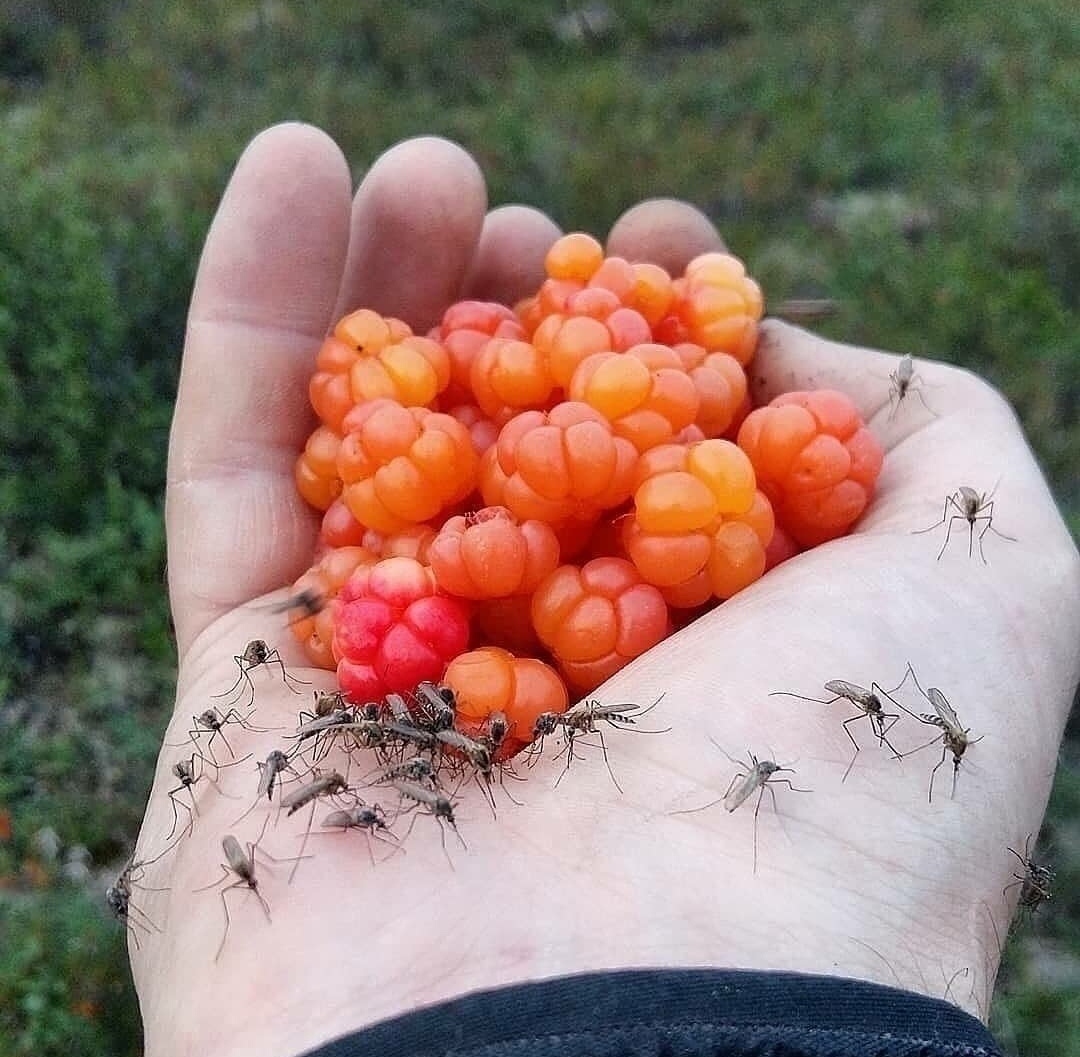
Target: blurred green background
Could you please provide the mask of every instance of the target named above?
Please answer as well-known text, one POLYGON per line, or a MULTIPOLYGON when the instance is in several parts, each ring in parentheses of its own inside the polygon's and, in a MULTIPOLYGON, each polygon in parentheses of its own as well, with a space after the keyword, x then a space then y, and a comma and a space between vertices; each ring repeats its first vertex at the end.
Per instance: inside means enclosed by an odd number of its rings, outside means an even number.
MULTIPOLYGON (((1014 403, 1075 535, 1080 524, 1080 10, 1072 3, 863 2, 595 3, 580 9, 525 0, 294 3, 246 0, 6 0, 0 18, 0 840, 0 1055, 138 1055, 140 1030, 121 930, 108 916, 101 896, 136 834, 174 684, 174 656, 164 592, 161 484, 185 313, 200 245, 235 158, 251 135, 274 121, 303 118, 328 130, 354 162, 356 178, 380 151, 405 136, 434 131, 458 140, 476 156, 489 177, 493 204, 520 200, 546 209, 565 227, 603 232, 625 207, 653 194, 686 197, 712 216, 772 299, 832 296, 842 307, 823 329, 838 337, 950 360, 988 376, 1014 403)), ((995 1001, 992 1024, 1006 1048, 1025 1057, 1080 1055, 1080 730, 1073 720, 1040 847, 1059 870, 1055 901, 1012 934, 995 1001)))

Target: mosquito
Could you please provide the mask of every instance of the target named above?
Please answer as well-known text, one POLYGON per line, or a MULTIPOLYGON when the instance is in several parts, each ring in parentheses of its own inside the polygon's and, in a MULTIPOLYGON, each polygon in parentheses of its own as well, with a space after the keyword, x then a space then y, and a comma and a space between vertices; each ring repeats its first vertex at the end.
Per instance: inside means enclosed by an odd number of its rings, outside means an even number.
POLYGON ((231 877, 236 878, 220 891, 225 917, 225 929, 214 959, 215 964, 220 957, 226 941, 231 921, 228 908, 227 893, 234 889, 245 888, 254 892, 269 924, 271 920, 269 905, 259 889, 259 883, 256 877, 256 852, 275 862, 292 861, 292 859, 279 860, 257 848, 267 827, 264 822, 263 831, 255 842, 248 842, 246 852, 235 836, 230 834, 222 837, 222 848, 227 862, 221 864, 223 876, 210 884, 193 890, 199 892, 214 888, 231 877))
POLYGON ((160 934, 161 930, 148 915, 132 902, 132 889, 137 887, 145 891, 167 891, 163 888, 149 888, 136 884, 135 873, 142 870, 146 863, 135 862, 133 853, 113 883, 106 888, 105 899, 108 906, 118 921, 130 932, 135 943, 136 949, 140 949, 138 934, 139 929, 148 934, 152 932, 160 934))
MULTIPOLYGON (((447 796, 415 783, 395 780, 389 784, 405 799, 413 801, 414 806, 423 806, 428 808, 427 813, 433 816, 439 823, 443 853, 453 869, 453 864, 446 849, 444 821, 450 825, 462 846, 467 850, 467 845, 458 830, 452 800, 447 796)), ((415 822, 415 816, 407 832, 410 833, 415 822)))
POLYGON ((289 769, 295 776, 296 772, 292 767, 289 756, 279 749, 274 749, 268 755, 265 761, 258 761, 257 765, 260 773, 260 779, 255 800, 249 809, 234 822, 234 826, 238 824, 255 810, 264 795, 271 802, 275 786, 279 784, 280 775, 289 769))
MULTIPOLYGON (((663 695, 644 711, 637 703, 603 704, 592 699, 579 702, 556 718, 556 723, 563 728, 565 740, 566 764, 562 773, 556 783, 556 787, 568 771, 574 755, 574 742, 577 737, 594 733, 598 735, 604 760, 611 778, 619 792, 623 791, 612 771, 602 730, 597 724, 604 723, 613 728, 634 726, 637 719, 651 712, 659 703, 663 695)), ((639 733, 667 733, 670 728, 652 731, 639 731, 639 733)))
POLYGON ((887 420, 892 422, 908 392, 917 396, 927 412, 933 416, 939 417, 927 403, 922 392, 924 384, 923 378, 915 371, 913 358, 909 354, 902 357, 895 370, 889 376, 890 385, 889 394, 890 412, 887 420))
POLYGON ((289 621, 290 625, 305 619, 317 616, 327 606, 327 599, 325 594, 313 588, 305 588, 281 602, 270 607, 271 612, 276 614, 285 613, 295 609, 301 611, 301 615, 289 621))
POLYGON ((216 778, 211 778, 205 769, 208 765, 214 767, 216 773, 223 767, 234 766, 250 758, 250 754, 223 766, 209 760, 200 753, 193 753, 189 759, 182 759, 173 765, 172 772, 180 784, 167 792, 173 812, 173 822, 167 840, 172 837, 178 823, 177 803, 188 812, 189 820, 185 832, 190 832, 194 824, 194 818, 198 813, 193 787, 205 777, 222 796, 226 796, 217 784, 216 778), (190 806, 177 795, 186 791, 190 800, 190 806), (196 760, 201 761, 197 767, 196 760))
POLYGON ((451 688, 439 686, 429 681, 421 681, 415 690, 415 698, 422 707, 424 726, 433 732, 450 729, 454 724, 456 713, 456 698, 451 688))
POLYGON ((774 811, 779 815, 773 784, 786 784, 795 792, 806 793, 812 791, 795 787, 789 779, 778 779, 774 777, 778 772, 796 773, 793 768, 781 765, 769 759, 759 760, 753 753, 748 751, 750 763, 731 757, 717 742, 712 743, 733 763, 745 769, 733 777, 724 795, 716 800, 697 808, 674 812, 672 814, 696 813, 722 803, 726 811, 732 813, 757 791, 758 795, 754 811, 753 834, 753 871, 756 876, 757 864, 757 833, 758 817, 764 792, 767 787, 774 803, 774 811))
POLYGON ((901 758, 912 755, 940 741, 943 747, 942 756, 931 772, 927 802, 932 802, 932 792, 936 772, 952 753, 953 773, 951 798, 955 798, 958 773, 962 759, 968 747, 981 740, 985 735, 973 739, 969 737, 970 729, 962 727, 957 714, 940 689, 933 687, 923 690, 909 664, 909 670, 920 692, 934 708, 934 714, 916 714, 905 708, 903 710, 925 724, 940 728, 941 734, 923 745, 902 754, 901 758))
POLYGON ((284 684, 294 693, 301 693, 293 684, 308 685, 306 681, 297 679, 289 674, 277 648, 271 649, 264 640, 254 639, 248 643, 242 654, 234 655, 233 659, 239 670, 238 678, 229 691, 214 696, 218 698, 230 698, 245 681, 251 695, 250 702, 254 703, 255 689, 250 673, 260 667, 268 667, 275 662, 279 666, 284 684))
POLYGON ((322 827, 344 831, 356 829, 365 831, 368 837, 368 850, 373 866, 376 862, 371 845, 373 839, 392 845, 396 851, 401 847, 396 839, 389 839, 384 834, 393 837, 381 806, 377 804, 367 806, 362 801, 350 808, 329 813, 322 821, 322 827))
POLYGON ((1002 894, 1019 885, 1020 889, 1018 904, 1022 909, 1034 912, 1042 903, 1051 899, 1055 873, 1050 867, 1035 862, 1029 856, 1030 834, 1025 841, 1023 856, 1011 848, 1006 849, 1015 856, 1021 865, 1023 873, 1013 872, 1012 876, 1017 879, 1004 888, 1002 894))
POLYGON ((271 728, 261 728, 251 725, 248 721, 252 712, 248 711, 245 715, 241 715, 235 708, 230 708, 224 713, 214 706, 196 716, 192 716, 192 726, 188 731, 188 739, 181 743, 167 743, 172 747, 181 747, 190 743, 197 744, 201 736, 209 731, 210 737, 205 745, 215 766, 225 766, 219 764, 212 748, 214 740, 220 736, 234 761, 238 762, 234 752, 224 733, 224 726, 235 724, 252 733, 266 733, 271 728))
POLYGON ((857 708, 859 713, 842 722, 843 729, 855 748, 855 752, 844 773, 842 782, 846 780, 861 749, 849 726, 866 718, 880 745, 885 744, 898 759, 900 755, 888 739, 888 733, 900 718, 900 713, 885 712, 881 697, 892 699, 891 695, 899 689, 903 682, 890 691, 886 691, 873 681, 869 690, 845 680, 830 680, 824 684, 824 689, 834 695, 827 701, 787 692, 771 692, 769 696, 789 696, 826 705, 830 705, 840 700, 845 700, 857 708))
POLYGON ((969 541, 968 558, 972 556, 975 539, 975 526, 977 522, 985 522, 978 536, 979 555, 984 564, 988 564, 983 549, 983 539, 988 531, 992 531, 1001 538, 1008 541, 1017 542, 1016 538, 1000 532, 992 526, 994 503, 992 497, 995 489, 988 493, 980 494, 970 487, 963 485, 945 499, 942 520, 923 530, 917 530, 911 534, 921 534, 935 530, 942 524, 948 522, 945 539, 937 557, 939 561, 949 544, 952 528, 956 521, 967 522, 969 526, 969 541), (950 507, 957 511, 950 516, 950 507))
POLYGON ((495 817, 497 813, 492 787, 493 781, 493 753, 489 745, 471 738, 454 729, 438 731, 435 735, 441 747, 450 749, 460 754, 475 770, 474 778, 489 804, 495 817))
MULTIPOLYGON (((337 771, 318 774, 312 781, 282 797, 280 801, 280 808, 287 809, 288 817, 310 803, 311 811, 300 851, 301 857, 305 851, 317 800, 323 797, 332 797, 348 791, 349 787, 347 779, 337 771)), ((298 868, 300 859, 296 860, 289 876, 290 885, 298 868)))

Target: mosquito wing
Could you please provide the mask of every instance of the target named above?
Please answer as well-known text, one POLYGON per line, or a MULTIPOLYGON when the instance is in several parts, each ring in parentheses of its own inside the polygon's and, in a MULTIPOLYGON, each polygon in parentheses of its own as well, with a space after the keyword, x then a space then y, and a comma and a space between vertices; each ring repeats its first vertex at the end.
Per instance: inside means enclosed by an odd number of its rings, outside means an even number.
POLYGON ((725 797, 723 802, 725 810, 732 812, 748 799, 752 794, 764 781, 764 777, 759 768, 755 767, 748 773, 737 779, 725 797))
POLYGON ((946 729, 951 733, 960 735, 964 733, 959 721, 957 714, 939 689, 931 686, 927 691, 927 696, 931 702, 939 719, 946 729))
POLYGON ((828 692, 858 704, 863 704, 873 697, 871 692, 860 686, 844 680, 830 680, 823 685, 828 692))

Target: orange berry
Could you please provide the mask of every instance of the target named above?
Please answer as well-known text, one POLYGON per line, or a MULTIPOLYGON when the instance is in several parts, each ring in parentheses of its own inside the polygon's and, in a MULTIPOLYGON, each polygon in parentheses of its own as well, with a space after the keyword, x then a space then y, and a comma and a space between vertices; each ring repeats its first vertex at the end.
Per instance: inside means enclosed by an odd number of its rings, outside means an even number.
POLYGON ((753 356, 757 341, 757 326, 763 307, 761 291, 757 284, 747 276, 742 262, 732 255, 723 253, 705 253, 687 264, 684 284, 678 288, 673 307, 674 313, 686 327, 687 339, 704 347, 708 351, 721 351, 729 353, 745 366, 753 356))
POLYGON ((706 438, 721 437, 730 428, 747 397, 747 379, 742 365, 732 355, 722 352, 708 353, 702 346, 691 343, 680 343, 674 350, 693 382, 700 400, 696 421, 706 438))
POLYGON ((545 258, 545 272, 551 279, 576 280, 583 283, 590 279, 604 261, 603 247, 597 240, 586 233, 574 232, 562 236, 553 243, 545 258))
POLYGON ((558 313, 547 316, 533 334, 533 344, 546 357, 548 370, 555 383, 565 389, 578 365, 591 354, 613 350, 612 335, 604 323, 586 316, 568 316, 558 313))
POLYGON ((449 385, 451 371, 449 354, 440 343, 427 337, 407 336, 398 343, 389 345, 373 353, 362 352, 351 366, 349 374, 351 396, 355 403, 387 396, 407 406, 427 406, 449 385))
POLYGON ((882 450, 848 397, 833 390, 787 393, 749 414, 739 431, 738 442, 753 463, 760 486, 773 503, 778 523, 797 544, 807 548, 845 534, 862 514, 870 498, 883 461, 882 450))
POLYGON ((470 375, 472 362, 491 337, 518 339, 526 337, 526 332, 513 312, 505 306, 494 302, 461 301, 450 306, 445 313, 437 331, 437 336, 446 349, 450 362, 453 397, 462 402, 471 402, 470 375))
POLYGON ((628 304, 639 312, 649 326, 654 326, 668 314, 675 296, 671 277, 665 269, 657 265, 649 263, 636 263, 632 266, 634 275, 634 288, 628 304))
POLYGON ((537 634, 554 655, 564 676, 575 688, 585 691, 593 689, 625 665, 663 639, 670 629, 667 607, 657 588, 643 582, 641 576, 630 562, 619 558, 597 558, 581 566, 565 565, 558 568, 539 585, 532 598, 532 618, 537 634))
POLYGON ((709 439, 689 446, 663 445, 645 454, 639 463, 634 501, 636 518, 643 530, 649 533, 685 533, 703 529, 722 515, 728 516, 744 514, 753 506, 756 488, 754 470, 749 458, 735 444, 719 439, 709 439))
POLYGON ((327 426, 320 426, 309 436, 304 452, 298 457, 294 471, 294 479, 301 496, 314 508, 327 511, 342 492, 342 482, 338 473, 336 462, 342 438, 327 426))
POLYGON ((477 459, 468 430, 453 417, 421 408, 406 408, 391 399, 377 399, 355 407, 342 423, 347 432, 338 451, 337 468, 344 485, 342 497, 355 518, 362 524, 383 533, 394 533, 413 523, 429 520, 468 495, 477 484, 477 459))
POLYGON ((771 506, 764 494, 758 490, 749 509, 740 514, 719 517, 703 529, 684 533, 651 533, 644 531, 637 519, 628 519, 623 530, 623 541, 630 557, 645 581, 659 587, 669 605, 681 608, 697 606, 711 598, 727 599, 762 576, 766 567, 766 548, 771 540, 775 525, 771 506))
POLYGON ((624 353, 598 353, 584 360, 575 371, 568 390, 569 399, 582 401, 600 412, 612 425, 617 435, 628 438, 639 452, 673 440, 677 433, 695 421, 699 408, 699 397, 693 381, 684 369, 677 353, 668 347, 651 343, 637 346, 624 353))
POLYGON ((523 409, 544 407, 550 399, 555 384, 548 371, 546 357, 528 341, 493 338, 480 350, 473 360, 470 372, 471 389, 480 408, 489 416, 498 416, 506 409, 512 413, 523 409))
MULTIPOLYGON (((610 424, 593 408, 578 402, 562 402, 549 412, 527 411, 514 417, 503 427, 495 450, 495 460, 506 479, 501 485, 502 504, 522 519, 536 517, 533 497, 558 505, 546 511, 559 516, 537 518, 555 522, 617 506, 628 499, 638 453, 628 441, 615 435, 610 424)), ((482 483, 486 500, 489 486, 486 481, 482 483)))
POLYGON ((428 559, 439 586, 449 594, 471 599, 485 599, 528 593, 559 564, 559 544, 551 528, 539 521, 530 520, 519 523, 505 507, 484 507, 474 514, 453 517, 443 525, 428 551, 428 559))
POLYGON ((461 654, 449 663, 441 683, 454 691, 458 716, 463 726, 479 728, 496 712, 503 712, 510 725, 509 739, 513 743, 509 751, 500 754, 500 758, 507 758, 532 740, 532 733, 538 716, 545 712, 565 713, 569 703, 566 687, 555 671, 539 660, 518 657, 498 647, 483 647, 461 654))
POLYGON ((350 376, 352 367, 363 357, 377 356, 384 349, 411 336, 411 329, 401 321, 390 317, 384 317, 369 309, 361 309, 342 318, 336 325, 333 333, 323 342, 316 360, 316 368, 309 385, 309 396, 313 407, 323 423, 340 433, 342 421, 357 399, 352 390, 350 376))

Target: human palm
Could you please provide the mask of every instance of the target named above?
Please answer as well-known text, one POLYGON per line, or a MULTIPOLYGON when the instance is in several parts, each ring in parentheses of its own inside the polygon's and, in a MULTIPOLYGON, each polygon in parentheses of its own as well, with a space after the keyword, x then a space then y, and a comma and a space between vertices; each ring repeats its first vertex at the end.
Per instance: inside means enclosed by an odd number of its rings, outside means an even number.
MULTIPOLYGON (((897 357, 832 344, 780 323, 767 322, 751 376, 756 404, 789 389, 832 387, 848 392, 889 450, 873 507, 853 535, 798 557, 655 649, 600 689, 604 701, 661 702, 651 717, 664 736, 612 730, 606 741, 619 792, 595 748, 586 747, 555 789, 565 761, 543 758, 493 816, 477 788, 464 787, 456 816, 468 850, 420 817, 401 853, 379 844, 373 868, 359 834, 312 835, 292 886, 292 865, 258 857, 255 871, 273 926, 248 891, 229 891, 227 936, 220 886, 223 835, 255 842, 268 815, 262 807, 237 824, 255 796, 255 761, 280 744, 281 733, 225 728, 233 749, 254 759, 220 773, 219 785, 241 801, 200 791, 192 832, 147 870, 133 898, 158 930, 131 951, 150 1057, 168 1054, 295 1054, 339 1033, 471 990, 601 968, 703 966, 788 969, 855 976, 944 996, 984 1015, 1013 900, 1001 897, 1014 866, 1006 850, 1040 828, 1068 703, 1079 674, 1080 561, 1009 409, 987 385, 957 369, 920 364, 935 415, 909 397, 890 419, 887 382, 897 357), (854 751, 841 723, 856 711, 768 695, 780 690, 821 698, 827 679, 895 686, 911 662, 924 685, 940 686, 979 743, 965 755, 954 800, 940 770, 931 804, 926 789, 938 746, 897 762, 863 722, 849 728, 862 746, 847 781, 841 779, 854 751), (939 537, 911 534, 938 519, 944 497, 965 484, 985 491, 999 478, 995 526, 1017 541, 988 538, 986 566, 956 537, 938 562, 939 537), (775 807, 767 789, 755 824, 756 793, 730 815, 717 801, 739 769, 720 750, 742 759, 749 752, 790 765, 801 794, 777 785, 775 807)), ((319 525, 293 488, 292 463, 311 426, 305 391, 313 351, 335 317, 363 303, 425 329, 460 295, 512 301, 536 285, 556 226, 532 209, 487 211, 482 176, 459 148, 432 138, 403 143, 376 162, 351 204, 349 171, 337 148, 317 130, 292 124, 263 133, 241 159, 209 236, 194 294, 170 453, 168 494, 169 580, 180 658, 177 703, 138 847, 141 860, 163 849, 175 817, 167 793, 192 719, 237 678, 233 656, 258 637, 280 648, 291 675, 325 689, 332 676, 307 667, 269 608, 309 562, 319 525)), ((608 251, 681 269, 690 257, 721 244, 703 216, 674 202, 649 202, 630 212, 611 233, 608 251)), ((304 704, 271 670, 255 672, 258 727, 288 726, 304 704)), ((308 817, 302 811, 266 830, 259 849, 282 860, 299 853, 308 817)), ((903 714, 888 738, 902 754, 932 738, 934 730, 903 714)), ((898 699, 914 711, 930 711, 908 679, 898 699)))

